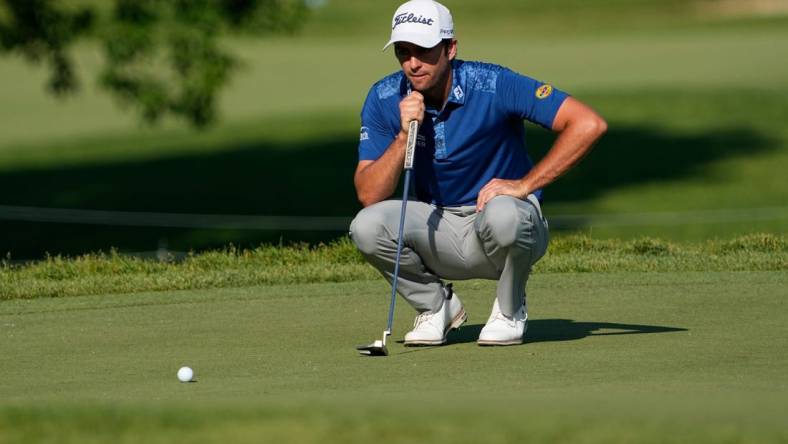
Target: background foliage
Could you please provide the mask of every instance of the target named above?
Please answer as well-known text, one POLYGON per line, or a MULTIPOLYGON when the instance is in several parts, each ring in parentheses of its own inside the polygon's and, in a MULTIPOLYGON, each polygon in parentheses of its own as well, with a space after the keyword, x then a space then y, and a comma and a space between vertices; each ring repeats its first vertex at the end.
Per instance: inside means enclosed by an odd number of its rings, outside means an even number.
POLYGON ((216 96, 238 64, 237 58, 219 42, 221 37, 230 34, 262 35, 273 32, 293 32, 302 20, 306 9, 301 0, 115 0, 111 7, 99 3, 85 4, 47 0, 3 0, 6 14, 0 22, 0 49, 19 53, 32 62, 45 62, 50 72, 49 89, 59 95, 74 92, 78 84, 72 54, 76 42, 81 38, 96 39, 104 49, 105 66, 99 75, 101 85, 122 102, 134 106, 146 121, 155 122, 163 115, 169 113, 182 117, 200 128, 215 120, 216 96))

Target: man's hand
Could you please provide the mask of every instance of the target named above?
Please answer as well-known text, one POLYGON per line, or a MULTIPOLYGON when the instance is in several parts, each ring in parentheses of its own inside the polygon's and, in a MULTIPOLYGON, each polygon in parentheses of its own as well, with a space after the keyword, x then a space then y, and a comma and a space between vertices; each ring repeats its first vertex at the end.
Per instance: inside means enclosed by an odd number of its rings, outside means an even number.
POLYGON ((521 180, 492 179, 481 189, 477 197, 476 210, 478 212, 482 211, 487 202, 497 195, 507 195, 522 199, 526 198, 530 191, 521 180))
POLYGON ((399 103, 400 110, 401 122, 401 134, 407 135, 410 121, 417 120, 420 127, 423 121, 425 109, 424 96, 420 93, 414 90, 399 103))

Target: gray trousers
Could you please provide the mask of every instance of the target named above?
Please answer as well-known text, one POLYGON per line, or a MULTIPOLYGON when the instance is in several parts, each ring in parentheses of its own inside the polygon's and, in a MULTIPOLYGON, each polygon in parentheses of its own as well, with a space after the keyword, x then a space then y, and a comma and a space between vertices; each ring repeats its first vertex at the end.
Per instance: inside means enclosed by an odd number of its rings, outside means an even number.
MULTIPOLYGON (((530 195, 524 200, 508 196, 496 196, 488 202, 482 212, 476 213, 476 206, 454 207, 441 207, 413 200, 408 201, 404 228, 403 243, 397 289, 401 296, 419 312, 439 310, 444 296, 442 280, 487 279, 498 280, 497 297, 502 313, 511 317, 524 302, 526 283, 532 267, 546 252, 548 241, 548 228, 536 196, 530 195)), ((353 241, 364 257, 391 283, 395 264, 400 214, 402 200, 386 200, 362 209, 351 223, 350 234, 353 241)))

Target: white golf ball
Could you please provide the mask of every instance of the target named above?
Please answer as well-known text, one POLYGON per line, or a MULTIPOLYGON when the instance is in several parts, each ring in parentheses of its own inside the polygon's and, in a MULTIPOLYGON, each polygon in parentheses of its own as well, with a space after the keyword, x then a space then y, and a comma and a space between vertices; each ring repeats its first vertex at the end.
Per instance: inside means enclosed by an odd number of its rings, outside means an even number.
POLYGON ((188 382, 192 381, 194 375, 193 370, 189 367, 183 366, 185 367, 182 367, 178 370, 177 375, 178 379, 182 382, 188 382))

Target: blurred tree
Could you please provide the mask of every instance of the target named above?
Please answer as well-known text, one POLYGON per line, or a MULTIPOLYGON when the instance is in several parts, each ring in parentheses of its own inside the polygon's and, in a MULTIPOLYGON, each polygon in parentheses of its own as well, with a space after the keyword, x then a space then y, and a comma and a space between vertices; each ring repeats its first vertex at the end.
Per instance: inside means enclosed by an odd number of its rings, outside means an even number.
POLYGON ((305 17, 306 7, 302 0, 116 0, 109 9, 101 2, 42 0, 0 0, 0 52, 17 53, 34 63, 46 63, 51 72, 47 87, 55 94, 60 96, 77 90, 78 84, 69 51, 80 38, 91 38, 99 41, 104 50, 105 64, 99 76, 99 83, 122 101, 136 107, 146 121, 155 122, 168 113, 185 118, 198 128, 213 122, 216 116, 216 95, 238 64, 237 59, 220 45, 221 37, 233 34, 263 35, 267 33, 294 31, 305 17))

